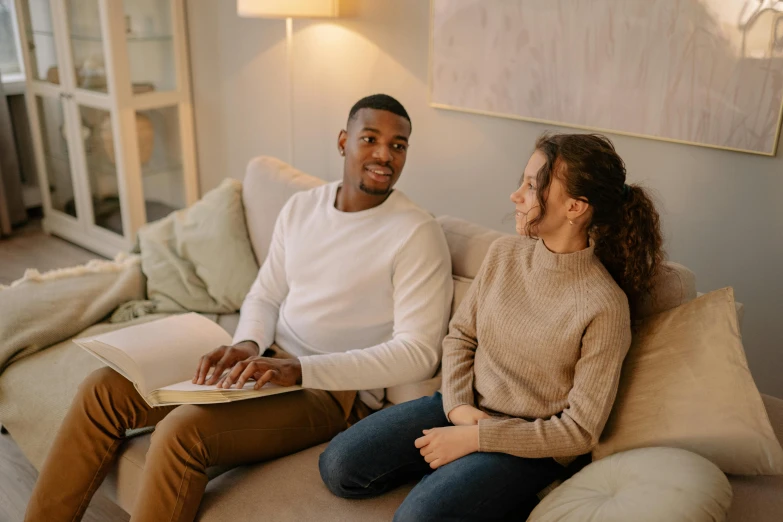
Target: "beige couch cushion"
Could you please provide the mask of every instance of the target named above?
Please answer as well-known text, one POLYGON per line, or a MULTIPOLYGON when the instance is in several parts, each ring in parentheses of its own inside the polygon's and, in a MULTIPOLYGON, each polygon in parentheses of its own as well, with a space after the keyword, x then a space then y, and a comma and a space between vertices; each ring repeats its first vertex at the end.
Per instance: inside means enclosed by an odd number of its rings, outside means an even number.
POLYGON ((636 307, 636 315, 640 318, 644 318, 672 309, 696 298, 695 274, 685 266, 672 262, 666 262, 654 279, 651 293, 642 297, 636 307))
MULTIPOLYGON (((200 522, 231 522, 269 519, 277 522, 328 521, 362 522, 391 520, 394 512, 413 485, 408 485, 380 498, 362 501, 341 499, 332 495, 321 481, 318 468, 318 458, 328 444, 321 445, 269 462, 229 470, 223 473, 217 467, 209 470, 210 480, 196 520, 200 522)), ((104 481, 100 491, 126 511, 130 512, 135 502, 150 441, 150 434, 132 438, 124 447, 118 462, 104 481)))
POLYGON ((472 280, 476 276, 490 245, 499 238, 508 235, 470 222, 462 219, 449 216, 441 216, 436 218, 443 230, 451 253, 453 275, 472 280))
POLYGON ((243 182, 242 198, 245 209, 247 226, 256 259, 260 265, 266 257, 277 217, 280 211, 289 198, 297 192, 310 189, 327 183, 323 180, 306 174, 275 158, 269 157, 257 157, 249 162, 243 182))
POLYGON ((771 427, 762 401, 748 369, 740 337, 732 290, 725 288, 705 295, 679 307, 647 319, 635 333, 632 345, 624 364, 616 402, 599 444, 592 454, 596 460, 618 452, 640 447, 663 446, 683 448, 702 455, 718 465, 724 472, 739 474, 783 474, 783 451, 771 427))
POLYGON ((395 511, 410 490, 412 485, 399 488, 381 497, 363 500, 348 500, 335 497, 321 482, 318 467, 318 457, 325 449, 326 443, 287 457, 259 465, 231 470, 210 481, 197 518, 198 522, 229 522, 262 520, 266 519, 278 522, 352 522, 391 521, 395 511))
POLYGON ((453 283, 454 287, 453 298, 451 312, 452 317, 459 307, 474 279, 458 276, 453 276, 453 283))
POLYGON ((700 456, 685 450, 670 448, 643 448, 620 453, 588 466, 543 499, 530 516, 528 522, 581 522, 593 520, 604 522, 658 522, 663 521, 724 522, 732 499, 732 490, 727 478, 714 464, 700 456))
POLYGON ((240 313, 234 313, 232 314, 227 314, 219 315, 216 319, 217 324, 227 331, 229 334, 233 336, 235 332, 238 325, 240 313))

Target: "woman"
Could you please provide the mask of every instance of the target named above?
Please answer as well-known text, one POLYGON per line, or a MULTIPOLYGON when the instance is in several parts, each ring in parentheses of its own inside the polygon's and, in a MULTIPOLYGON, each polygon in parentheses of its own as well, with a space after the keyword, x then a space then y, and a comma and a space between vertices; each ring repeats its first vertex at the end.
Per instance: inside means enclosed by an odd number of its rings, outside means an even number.
POLYGON ((608 139, 599 135, 545 135, 538 139, 518 190, 510 196, 516 208, 516 230, 521 237, 502 238, 493 243, 476 278, 450 324, 450 331, 443 343, 443 385, 440 393, 374 413, 335 438, 320 459, 321 477, 332 492, 341 497, 361 498, 379 495, 411 479, 421 479, 397 511, 396 521, 523 519, 535 503, 537 493, 563 474, 566 465, 596 446, 616 395, 621 366, 631 341, 629 304, 646 292, 663 258, 659 217, 648 195, 641 187, 625 185, 625 165, 608 139))

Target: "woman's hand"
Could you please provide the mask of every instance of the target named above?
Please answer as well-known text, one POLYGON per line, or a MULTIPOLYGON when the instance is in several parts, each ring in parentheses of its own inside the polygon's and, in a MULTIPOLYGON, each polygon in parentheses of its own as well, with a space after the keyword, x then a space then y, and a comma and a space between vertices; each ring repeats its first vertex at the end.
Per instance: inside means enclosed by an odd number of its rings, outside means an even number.
POLYGON ((456 426, 469 426, 478 424, 479 420, 490 418, 489 415, 474 407, 469 405, 460 405, 451 410, 448 415, 449 421, 456 426))
POLYGON ((236 389, 242 389, 246 381, 252 379, 256 381, 253 389, 258 390, 268 382, 282 386, 293 386, 302 382, 302 367, 298 358, 290 358, 282 359, 254 356, 236 363, 230 372, 218 382, 217 387, 227 389, 236 383, 236 389))
POLYGON ((231 346, 221 346, 201 357, 194 377, 191 383, 202 385, 212 385, 216 383, 226 369, 231 368, 237 363, 250 357, 259 355, 259 347, 254 341, 243 341, 231 346), (208 378, 209 371, 214 365, 214 370, 208 378))
POLYGON ((423 430, 424 436, 416 439, 415 446, 420 449, 421 454, 433 470, 462 457, 478 451, 479 447, 479 426, 451 426, 446 427, 423 430))

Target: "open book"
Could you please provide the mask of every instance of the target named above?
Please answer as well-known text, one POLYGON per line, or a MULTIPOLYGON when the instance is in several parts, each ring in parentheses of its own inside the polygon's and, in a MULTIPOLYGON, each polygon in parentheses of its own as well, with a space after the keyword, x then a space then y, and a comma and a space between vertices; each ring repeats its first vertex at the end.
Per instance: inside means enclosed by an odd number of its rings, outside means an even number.
POLYGON ((255 381, 251 380, 245 383, 243 389, 219 389, 215 386, 199 385, 191 383, 201 356, 222 345, 232 345, 232 337, 216 323, 196 313, 188 313, 168 317, 92 337, 76 339, 75 343, 86 350, 132 382, 140 394, 150 406, 158 406, 184 404, 206 404, 236 401, 298 390, 301 386, 283 387, 268 383, 258 390, 254 390, 255 381))

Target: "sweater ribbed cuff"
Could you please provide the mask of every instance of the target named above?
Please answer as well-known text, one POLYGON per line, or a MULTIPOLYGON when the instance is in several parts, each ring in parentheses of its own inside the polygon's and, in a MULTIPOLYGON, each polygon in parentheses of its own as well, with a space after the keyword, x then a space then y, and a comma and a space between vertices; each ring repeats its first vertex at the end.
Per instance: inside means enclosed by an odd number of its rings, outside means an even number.
POLYGON ((452 405, 447 405, 445 402, 443 410, 446 417, 448 421, 453 423, 450 418, 449 416, 452 411, 458 407, 463 405, 467 405, 473 407, 474 407, 474 405, 467 402, 459 402, 452 405))
POLYGON ((481 419, 478 424, 479 428, 479 452, 497 452, 499 445, 498 443, 501 438, 501 435, 491 421, 491 419, 481 419))
POLYGON ((472 391, 469 393, 448 393, 442 390, 441 391, 443 398, 443 406, 444 414, 448 417, 449 413, 455 408, 462 405, 466 405, 475 407, 475 403, 472 391))
MULTIPOLYGON (((513 429, 513 435, 501 419, 483 419, 479 421, 479 452, 495 452, 506 453, 520 456, 520 451, 524 452, 524 447, 520 444, 525 437, 523 435, 524 428, 518 425, 513 429)), ((531 433, 533 428, 531 424, 531 433)))

